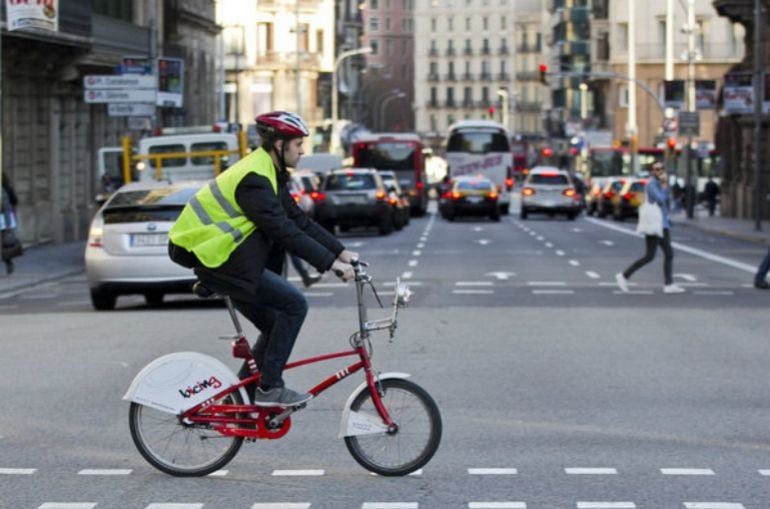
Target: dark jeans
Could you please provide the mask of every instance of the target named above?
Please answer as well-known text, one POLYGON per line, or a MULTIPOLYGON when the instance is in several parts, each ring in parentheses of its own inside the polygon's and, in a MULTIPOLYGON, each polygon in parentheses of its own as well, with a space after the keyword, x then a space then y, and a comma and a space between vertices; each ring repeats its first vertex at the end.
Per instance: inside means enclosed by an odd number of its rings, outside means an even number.
MULTIPOLYGON (((235 308, 257 327, 261 333, 252 350, 256 361, 261 371, 260 385, 264 387, 279 387, 284 385, 282 374, 308 310, 307 302, 303 294, 281 276, 269 270, 265 270, 260 277, 258 290, 252 296, 240 291, 230 295, 235 308)), ((239 373, 239 378, 245 378, 251 374, 245 362, 239 373)))
POLYGON ((755 276, 755 282, 760 283, 758 282, 765 281, 767 275, 770 270, 770 250, 768 250, 767 254, 761 263, 755 276))
POLYGON ((635 272, 643 266, 653 261, 655 257, 656 247, 659 245, 664 254, 664 280, 666 285, 670 285, 673 281, 672 274, 673 251, 671 245, 669 229, 664 227, 663 233, 663 237, 651 236, 645 236, 645 241, 646 251, 644 256, 636 261, 623 272, 624 277, 628 279, 635 272))

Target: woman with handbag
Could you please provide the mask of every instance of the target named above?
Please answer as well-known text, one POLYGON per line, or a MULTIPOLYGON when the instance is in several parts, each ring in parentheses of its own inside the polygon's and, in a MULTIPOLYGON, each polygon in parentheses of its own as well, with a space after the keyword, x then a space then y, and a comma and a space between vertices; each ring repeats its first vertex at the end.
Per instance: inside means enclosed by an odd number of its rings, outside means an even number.
POLYGON ((671 192, 669 188, 667 175, 661 162, 655 162, 651 168, 651 176, 646 187, 645 202, 639 209, 639 224, 636 231, 644 234, 646 250, 645 255, 637 260, 624 271, 615 275, 618 287, 624 292, 628 292, 628 279, 641 267, 653 261, 656 249, 659 245, 664 254, 664 282, 663 293, 670 294, 682 293, 686 290, 673 282, 672 272, 673 252, 670 237, 670 226, 669 211, 671 200, 671 192))
POLYGON ((14 190, 8 179, 4 173, 2 176, 2 195, 0 201, 0 235, 2 255, 2 259, 6 266, 6 273, 11 274, 14 269, 13 258, 20 256, 23 252, 22 246, 15 234, 17 224, 17 220, 15 210, 18 200, 14 190))

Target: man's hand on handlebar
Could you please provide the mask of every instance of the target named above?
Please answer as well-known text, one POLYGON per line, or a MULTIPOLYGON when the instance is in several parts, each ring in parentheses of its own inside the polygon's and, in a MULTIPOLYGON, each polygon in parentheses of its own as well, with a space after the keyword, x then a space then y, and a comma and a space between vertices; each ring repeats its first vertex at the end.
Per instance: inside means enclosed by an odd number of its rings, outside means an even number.
POLYGON ((350 265, 353 261, 357 261, 359 258, 359 253, 344 249, 338 256, 338 260, 342 262, 350 265))
POLYGON ((355 272, 353 267, 350 263, 346 263, 339 258, 332 263, 331 269, 335 275, 336 275, 341 279, 346 282, 351 280, 355 278, 355 272))

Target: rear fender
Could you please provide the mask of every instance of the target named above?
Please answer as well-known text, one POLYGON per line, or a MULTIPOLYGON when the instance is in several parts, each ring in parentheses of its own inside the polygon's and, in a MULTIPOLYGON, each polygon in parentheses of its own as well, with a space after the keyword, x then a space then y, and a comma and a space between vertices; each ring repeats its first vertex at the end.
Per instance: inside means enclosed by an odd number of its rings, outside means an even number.
MULTIPOLYGON (((351 436, 384 433, 388 430, 377 413, 373 415, 366 413, 352 412, 351 407, 353 402, 358 395, 368 388, 367 383, 363 382, 350 395, 345 404, 340 423, 340 427, 338 438, 342 438, 351 436)), ((395 379, 405 379, 411 376, 410 374, 398 372, 389 372, 379 375, 378 380, 395 379)))
MULTIPOLYGON (((156 359, 142 369, 135 377, 122 400, 130 401, 173 414, 179 414, 205 401, 225 389, 241 382, 224 363, 210 356, 194 352, 176 352, 156 359)), ((244 401, 249 401, 245 391, 242 387, 240 391, 244 401)))

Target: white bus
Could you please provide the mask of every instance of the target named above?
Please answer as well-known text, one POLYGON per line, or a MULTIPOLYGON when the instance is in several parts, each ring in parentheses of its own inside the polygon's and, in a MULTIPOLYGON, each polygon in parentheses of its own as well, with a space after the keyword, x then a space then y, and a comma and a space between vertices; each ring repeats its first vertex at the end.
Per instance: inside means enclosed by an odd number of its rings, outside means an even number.
POLYGON ((504 126, 496 122, 484 120, 462 120, 450 126, 445 145, 447 165, 447 173, 450 178, 466 175, 484 175, 497 185, 500 191, 501 212, 505 215, 509 213, 511 199, 510 194, 514 184, 513 180, 512 155, 509 134, 504 126))

